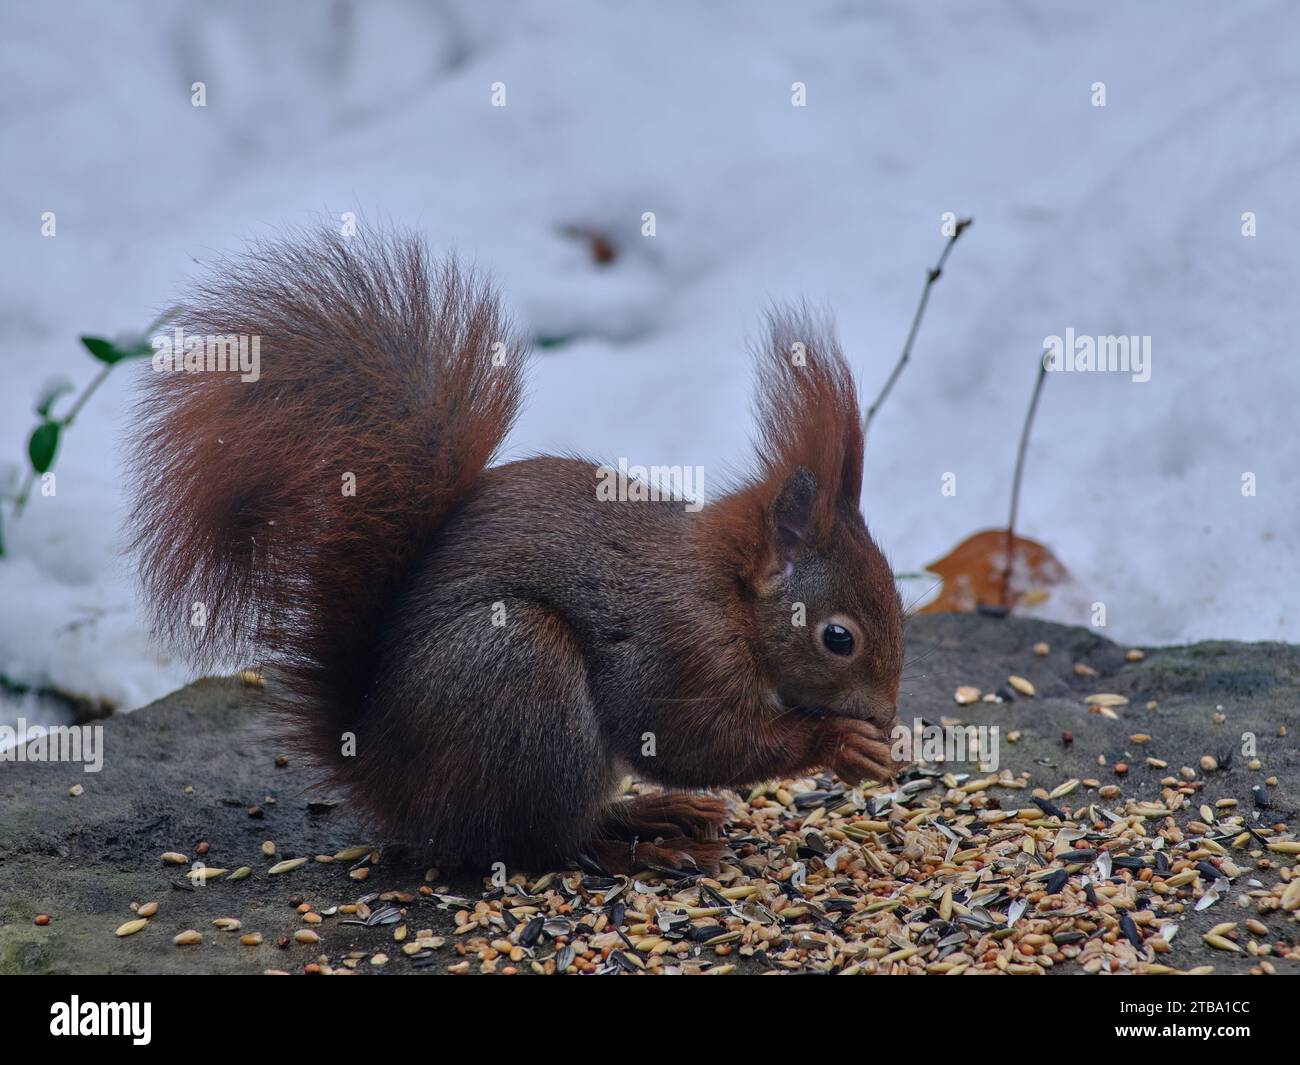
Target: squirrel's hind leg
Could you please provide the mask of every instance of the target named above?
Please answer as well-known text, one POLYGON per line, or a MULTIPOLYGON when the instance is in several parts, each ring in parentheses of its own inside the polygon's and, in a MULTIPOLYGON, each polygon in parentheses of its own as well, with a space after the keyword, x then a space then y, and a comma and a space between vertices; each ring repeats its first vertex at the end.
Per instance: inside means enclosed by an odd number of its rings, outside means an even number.
POLYGON ((509 598, 466 609, 434 600, 411 612, 393 648, 393 658, 402 664, 374 694, 375 716, 363 724, 366 737, 384 751, 383 764, 367 775, 373 808, 395 812, 399 834, 430 843, 431 855, 441 862, 461 857, 468 867, 504 863, 509 870, 543 871, 561 867, 581 849, 601 820, 615 783, 613 763, 597 721, 581 652, 566 622, 544 605, 509 598))

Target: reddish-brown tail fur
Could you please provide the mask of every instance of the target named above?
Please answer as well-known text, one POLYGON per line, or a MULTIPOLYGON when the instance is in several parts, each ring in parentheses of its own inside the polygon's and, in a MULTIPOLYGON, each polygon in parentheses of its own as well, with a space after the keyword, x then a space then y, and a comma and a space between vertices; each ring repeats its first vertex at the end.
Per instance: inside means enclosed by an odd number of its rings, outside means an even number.
POLYGON ((524 355, 490 288, 449 263, 433 266, 417 238, 343 237, 329 232, 255 246, 250 254, 216 268, 176 319, 190 336, 239 334, 260 337, 261 379, 247 383, 231 372, 160 372, 150 375, 141 404, 134 453, 135 546, 156 628, 179 642, 200 665, 226 661, 275 663, 282 675, 296 721, 292 736, 326 765, 337 764, 340 740, 363 706, 372 673, 376 633, 405 571, 447 515, 472 487, 511 427, 520 397, 524 355))

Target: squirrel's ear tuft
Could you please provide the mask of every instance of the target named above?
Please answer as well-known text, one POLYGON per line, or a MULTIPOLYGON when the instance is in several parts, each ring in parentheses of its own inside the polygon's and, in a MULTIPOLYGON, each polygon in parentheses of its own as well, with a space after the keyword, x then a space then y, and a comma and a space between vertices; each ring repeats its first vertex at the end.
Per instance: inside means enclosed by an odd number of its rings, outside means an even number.
POLYGON ((842 505, 857 510, 862 483, 864 442, 853 377, 835 339, 830 323, 813 315, 806 307, 775 309, 768 314, 769 340, 755 355, 758 372, 757 410, 759 425, 758 453, 761 477, 775 501, 798 485, 812 484, 814 494, 805 539, 827 535, 842 505))
POLYGON ((853 418, 848 421, 845 431, 844 450, 840 483, 841 500, 852 508, 857 509, 861 498, 864 462, 864 437, 862 424, 855 408, 853 418))
POLYGON ((773 500, 769 508, 773 552, 777 568, 784 572, 791 566, 810 536, 818 494, 818 482, 812 471, 800 466, 786 480, 773 500))

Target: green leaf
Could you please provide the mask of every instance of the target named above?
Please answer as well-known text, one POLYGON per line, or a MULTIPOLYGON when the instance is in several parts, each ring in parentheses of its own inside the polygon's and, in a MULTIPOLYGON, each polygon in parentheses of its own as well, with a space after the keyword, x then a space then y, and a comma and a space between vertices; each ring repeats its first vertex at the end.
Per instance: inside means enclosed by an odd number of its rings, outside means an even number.
POLYGON ((33 431, 28 443, 28 453, 33 467, 37 474, 44 474, 52 467, 60 439, 60 425, 54 421, 46 420, 33 431))
POLYGON ((539 349, 546 350, 555 349, 563 346, 573 341, 575 337, 559 335, 555 336, 543 335, 539 335, 534 338, 534 346, 539 349))
POLYGON ((79 339, 85 347, 96 359, 108 364, 116 363, 125 356, 118 351, 110 341, 99 337, 83 336, 79 339))
POLYGON ((36 413, 44 420, 49 420, 50 411, 54 403, 61 395, 73 391, 73 386, 69 382, 61 381, 52 385, 41 395, 35 408, 36 413))
POLYGON ((82 336, 80 341, 97 360, 112 365, 124 360, 144 357, 153 354, 153 345, 147 337, 129 342, 127 346, 121 347, 110 341, 100 337, 82 336))

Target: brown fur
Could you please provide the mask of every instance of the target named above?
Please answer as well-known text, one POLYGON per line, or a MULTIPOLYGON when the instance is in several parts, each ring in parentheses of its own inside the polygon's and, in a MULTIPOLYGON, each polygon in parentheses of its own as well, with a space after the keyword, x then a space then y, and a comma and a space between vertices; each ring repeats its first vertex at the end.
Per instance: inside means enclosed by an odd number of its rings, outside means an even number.
POLYGON ((863 444, 852 377, 829 331, 801 312, 773 313, 770 344, 760 353, 758 466, 753 480, 694 514, 678 503, 598 501, 594 463, 546 457, 486 468, 516 412, 522 357, 488 291, 445 265, 431 274, 416 240, 344 242, 329 236, 259 249, 198 296, 184 324, 195 332, 261 334, 263 380, 247 385, 208 374, 164 374, 149 387, 137 449, 137 541, 146 591, 163 630, 180 636, 200 658, 253 652, 279 669, 293 733, 389 836, 426 843, 437 858, 546 864, 585 855, 614 869, 640 864, 716 865, 725 806, 716 798, 675 793, 618 802, 612 786, 625 769, 670 788, 728 787, 824 765, 854 780, 892 772, 884 731, 893 717, 901 665, 901 610, 889 568, 858 513, 863 444), (856 635, 854 654, 838 657, 821 645, 821 627, 833 616, 856 635), (208 604, 208 627, 196 631, 185 622, 192 602, 208 604), (357 473, 357 497, 340 494, 342 472, 357 473), (493 342, 504 343, 504 366, 492 362, 493 342), (345 734, 355 736, 355 757, 341 750, 345 734))
POLYGON ((315 238, 258 246, 245 259, 220 266, 177 318, 188 333, 261 335, 262 379, 250 385, 217 373, 161 373, 149 378, 138 421, 135 457, 136 548, 148 602, 159 630, 178 640, 204 665, 226 657, 267 659, 287 667, 295 694, 310 704, 308 727, 293 734, 317 755, 337 752, 339 733, 352 723, 374 670, 370 645, 405 571, 453 506, 471 489, 513 422, 521 391, 523 353, 491 291, 447 262, 432 272, 419 242, 361 237, 350 244, 328 230, 315 238), (207 606, 208 624, 190 625, 193 603, 207 606), (356 496, 343 495, 343 474, 356 474, 356 496), (506 359, 493 366, 491 344, 503 343, 506 359))

